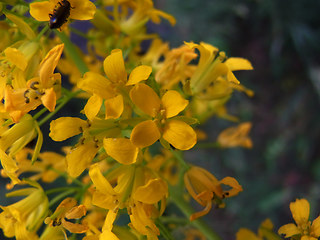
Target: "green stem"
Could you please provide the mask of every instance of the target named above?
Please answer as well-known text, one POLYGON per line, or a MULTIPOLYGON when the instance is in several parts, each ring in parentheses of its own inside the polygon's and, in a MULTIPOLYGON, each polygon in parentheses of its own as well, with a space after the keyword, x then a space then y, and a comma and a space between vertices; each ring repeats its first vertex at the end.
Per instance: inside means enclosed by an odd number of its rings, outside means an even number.
POLYGON ((72 181, 73 182, 78 185, 82 187, 85 185, 80 181, 79 180, 68 175, 67 173, 63 172, 60 171, 54 168, 50 167, 49 168, 49 169, 57 173, 61 176, 65 178, 66 180, 71 179, 72 181))
POLYGON ((65 49, 67 53, 71 58, 75 64, 82 75, 87 72, 89 71, 89 70, 86 64, 83 60, 81 56, 77 50, 75 46, 70 40, 63 32, 58 32, 60 31, 56 30, 55 31, 56 34, 65 45, 65 49))
POLYGON ((181 155, 181 151, 178 152, 178 151, 171 149, 170 150, 174 156, 179 162, 186 171, 187 171, 190 167, 184 160, 181 155))
POLYGON ((160 231, 161 235, 167 240, 174 240, 173 236, 171 234, 168 230, 159 219, 156 219, 155 222, 160 231))
POLYGON ((48 195, 54 193, 63 191, 70 190, 70 187, 59 187, 61 188, 56 188, 45 191, 45 194, 48 195))
MULTIPOLYGON (((179 195, 180 191, 176 191, 176 189, 172 187, 170 187, 170 198, 186 217, 188 217, 195 212, 193 208, 185 201, 181 195, 179 195)), ((221 240, 221 239, 217 233, 211 228, 201 219, 196 219, 191 222, 191 224, 201 231, 206 237, 209 240, 221 240)))
POLYGON ((37 36, 35 40, 38 41, 39 41, 42 36, 46 33, 49 28, 49 27, 47 24, 40 32, 37 36))
POLYGON ((56 203, 67 196, 75 192, 75 189, 73 189, 68 191, 67 191, 60 194, 53 198, 49 203, 49 207, 51 207, 56 203))
POLYGON ((185 218, 176 217, 166 216, 163 216, 159 217, 159 218, 163 224, 170 224, 185 225, 189 224, 190 221, 185 218))
MULTIPOLYGON (((60 104, 56 107, 54 111, 45 116, 44 118, 39 121, 38 125, 41 126, 57 113, 60 109, 74 97, 79 94, 79 93, 83 91, 81 90, 77 90, 79 91, 76 91, 66 96, 60 104)), ((40 112, 36 113, 39 114, 39 113, 40 112)), ((42 111, 41 115, 43 113, 42 111)))

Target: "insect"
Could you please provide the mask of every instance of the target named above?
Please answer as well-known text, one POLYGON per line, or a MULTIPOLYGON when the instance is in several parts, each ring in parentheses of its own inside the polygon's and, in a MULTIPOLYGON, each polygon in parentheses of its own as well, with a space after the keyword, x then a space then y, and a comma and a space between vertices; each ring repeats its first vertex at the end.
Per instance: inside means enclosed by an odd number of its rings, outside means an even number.
POLYGON ((50 19, 49 23, 49 27, 50 29, 59 28, 65 23, 70 15, 70 10, 73 8, 68 0, 61 0, 55 8, 53 12, 53 14, 49 14, 50 19))

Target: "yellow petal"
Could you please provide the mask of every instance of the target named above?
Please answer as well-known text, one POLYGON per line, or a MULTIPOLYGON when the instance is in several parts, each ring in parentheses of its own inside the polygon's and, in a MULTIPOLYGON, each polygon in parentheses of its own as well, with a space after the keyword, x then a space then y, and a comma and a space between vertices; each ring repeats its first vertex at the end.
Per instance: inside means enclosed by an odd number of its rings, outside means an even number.
POLYGON ((135 68, 134 68, 130 74, 129 79, 126 85, 133 85, 139 83, 140 81, 147 80, 149 77, 152 71, 152 67, 144 65, 142 65, 135 68))
POLYGON ((137 147, 136 147, 131 143, 130 139, 122 138, 107 138, 103 140, 103 144, 107 154, 109 155, 117 161, 122 164, 128 165, 133 163, 137 161, 136 160, 138 153, 139 152, 137 147))
POLYGON ((162 104, 166 111, 166 118, 170 118, 177 115, 182 111, 185 109, 189 102, 189 101, 183 98, 178 92, 173 90, 170 90, 166 92, 161 99, 162 100, 162 104))
POLYGON ((319 216, 312 222, 311 231, 313 235, 319 237, 320 235, 320 216, 319 216))
POLYGON ((15 65, 20 69, 23 71, 25 70, 28 64, 28 62, 25 56, 22 52, 15 48, 7 47, 4 51, 6 57, 11 63, 15 65))
POLYGON ((72 177, 77 177, 88 167, 89 167, 98 150, 98 149, 93 141, 89 141, 91 142, 81 144, 77 147, 71 150, 71 152, 66 156, 67 166, 67 170, 68 174, 72 177))
POLYGON ((1 149, 0 150, 0 159, 2 167, 7 175, 12 181, 13 184, 16 184, 20 182, 16 174, 16 171, 18 171, 18 167, 15 161, 10 157, 1 149))
POLYGON ((131 141, 136 147, 143 148, 151 145, 159 139, 161 135, 157 126, 152 120, 147 120, 136 125, 132 131, 130 139, 131 141))
POLYGON ((180 150, 188 150, 193 147, 196 143, 197 141, 197 137, 195 132, 194 129, 184 122, 176 120, 171 120, 166 123, 163 134, 163 138, 176 148, 180 150))
POLYGON ((44 95, 41 96, 41 100, 43 105, 51 112, 53 112, 55 108, 56 102, 56 94, 54 90, 54 88, 48 88, 50 89, 45 89, 44 95))
POLYGON ((122 95, 117 95, 116 97, 105 100, 105 110, 106 114, 105 118, 108 119, 112 118, 115 119, 120 117, 123 111, 124 107, 123 99, 122 95))
POLYGON ((240 192, 243 191, 242 187, 235 178, 230 177, 226 177, 219 181, 221 185, 222 184, 232 187, 230 188, 233 188, 227 191, 228 193, 227 197, 231 197, 236 195, 240 192))
POLYGON ((89 230, 89 227, 88 226, 83 224, 75 223, 70 222, 63 219, 62 220, 62 226, 68 230, 69 232, 74 233, 84 233, 89 230))
POLYGON ((34 18, 39 21, 49 21, 50 19, 49 14, 52 13, 55 6, 56 5, 52 2, 54 1, 45 1, 41 2, 35 2, 30 4, 30 15, 34 18))
POLYGON ((297 226, 295 224, 291 223, 289 224, 287 224, 279 228, 278 233, 279 234, 284 234, 285 236, 285 238, 287 238, 301 233, 297 226))
POLYGON ((42 61, 40 64, 39 76, 39 80, 42 88, 48 88, 52 87, 51 78, 57 65, 61 55, 64 48, 64 44, 60 44, 51 49, 46 56, 42 61))
POLYGON ((89 120, 93 120, 96 116, 100 110, 102 103, 103 99, 98 95, 95 94, 89 98, 84 108, 85 115, 86 115, 89 120))
POLYGON ((155 117, 159 111, 161 102, 159 97, 156 93, 152 88, 145 84, 138 84, 133 87, 130 92, 130 96, 134 104, 144 112, 150 116, 155 117))
POLYGON ((116 193, 109 182, 107 180, 102 174, 99 168, 99 164, 95 164, 91 166, 89 170, 89 175, 93 183, 97 190, 106 195, 116 195, 116 193))
POLYGON ((115 234, 110 231, 112 230, 106 230, 102 232, 99 237, 99 240, 119 240, 119 239, 115 234))
POLYGON ((290 209, 292 213, 292 215, 297 225, 301 225, 308 222, 309 217, 310 207, 309 202, 305 199, 296 199, 296 201, 290 203, 290 209))
POLYGON ((114 49, 109 56, 105 59, 103 64, 106 75, 109 79, 111 81, 115 83, 120 83, 121 81, 124 85, 127 81, 127 74, 125 68, 125 67, 121 49, 114 49))
POLYGON ((226 60, 225 63, 228 67, 230 71, 247 70, 252 70, 253 68, 249 60, 243 58, 231 57, 226 60))
POLYGON ((69 117, 62 117, 55 120, 51 121, 50 126, 50 132, 49 136, 55 141, 63 141, 73 136, 77 135, 81 133, 83 128, 87 125, 86 121, 79 118, 69 117))
POLYGON ((109 80, 99 74, 92 72, 87 72, 86 74, 85 72, 83 79, 78 82, 77 86, 81 89, 92 94, 96 94, 100 96, 101 98, 106 99, 111 98, 115 96, 115 93, 109 80))
POLYGON ((102 231, 108 230, 111 231, 113 227, 113 224, 117 216, 118 212, 119 211, 108 211, 104 224, 102 228, 102 231))
POLYGON ((93 19, 94 15, 96 11, 96 6, 89 0, 69 0, 70 4, 72 8, 70 12, 70 17, 71 19, 84 20, 88 20, 93 19))
POLYGON ((137 201, 148 204, 153 204, 158 202, 166 196, 168 192, 168 188, 166 183, 162 180, 162 179, 158 178, 157 179, 153 179, 149 180, 147 184, 143 186, 138 187, 134 193, 133 198, 137 201))

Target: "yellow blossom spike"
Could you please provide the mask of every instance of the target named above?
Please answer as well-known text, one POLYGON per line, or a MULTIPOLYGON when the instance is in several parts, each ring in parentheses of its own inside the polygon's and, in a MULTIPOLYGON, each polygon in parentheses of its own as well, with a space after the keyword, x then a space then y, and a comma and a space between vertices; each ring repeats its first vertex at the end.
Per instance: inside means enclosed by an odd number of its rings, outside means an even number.
POLYGON ((127 74, 125 68, 122 52, 122 50, 118 49, 114 49, 109 56, 105 59, 103 64, 106 75, 111 82, 116 83, 126 83, 127 81, 127 74))
POLYGON ((163 106, 166 111, 165 114, 166 114, 166 118, 170 118, 177 115, 182 111, 185 109, 189 102, 189 101, 183 98, 178 92, 173 90, 169 90, 163 95, 161 99, 162 103, 163 106))
POLYGON ((124 104, 122 95, 117 95, 116 97, 105 100, 105 119, 116 119, 120 117, 124 109, 124 104))
POLYGON ((162 179, 158 178, 157 179, 153 179, 149 180, 147 184, 143 186, 138 187, 135 191, 133 195, 134 200, 149 204, 153 204, 158 202, 164 197, 168 194, 168 189, 167 185, 162 179))
POLYGON ((163 134, 163 138, 171 144, 176 148, 180 150, 188 150, 190 149, 196 144, 197 140, 197 136, 193 128, 184 122, 176 120, 170 120, 166 123, 163 134))
POLYGON ((99 95, 93 94, 88 100, 84 108, 85 115, 86 115, 88 119, 92 121, 97 115, 99 113, 103 100, 99 95))
POLYGON ((122 138, 108 138, 103 140, 103 144, 107 154, 109 155, 117 161, 122 164, 128 165, 129 164, 135 163, 137 158, 138 154, 139 151, 137 147, 133 145, 130 139, 122 138))
POLYGON ((137 147, 142 148, 149 146, 156 142, 160 137, 161 135, 157 126, 155 122, 151 120, 147 120, 136 125, 132 131, 130 138, 131 142, 137 147))
POLYGON ((149 77, 152 71, 152 67, 144 65, 142 65, 133 69, 129 76, 128 83, 127 81, 126 85, 133 85, 138 83, 144 80, 147 80, 149 77))
POLYGON ((69 117, 62 117, 55 120, 51 121, 50 126, 50 131, 49 136, 55 141, 63 141, 73 136, 80 134, 85 126, 88 125, 86 121, 79 118, 69 117))
POLYGON ((159 112, 160 108, 161 101, 159 97, 152 88, 145 84, 140 83, 140 84, 135 85, 134 88, 132 88, 130 92, 130 96, 134 104, 144 112, 150 116, 155 117, 158 112, 159 112))

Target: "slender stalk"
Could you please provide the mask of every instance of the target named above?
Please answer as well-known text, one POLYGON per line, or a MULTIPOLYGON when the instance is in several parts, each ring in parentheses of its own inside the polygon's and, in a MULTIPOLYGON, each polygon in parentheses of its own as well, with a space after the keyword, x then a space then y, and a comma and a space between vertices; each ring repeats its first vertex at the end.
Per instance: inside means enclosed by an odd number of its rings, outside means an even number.
MULTIPOLYGON (((186 217, 188 217, 192 214, 194 213, 194 209, 187 203, 179 193, 181 191, 176 191, 176 189, 172 187, 168 190, 170 190, 170 198, 181 211, 186 217)), ((209 240, 221 240, 220 236, 211 228, 201 219, 197 219, 193 221, 192 220, 191 224, 201 231, 206 237, 209 240)))
POLYGON ((173 236, 171 234, 168 230, 159 219, 156 219, 155 222, 159 229, 162 236, 167 240, 174 240, 173 236))
POLYGON ((89 70, 86 64, 78 52, 75 46, 70 40, 63 32, 58 32, 60 31, 56 30, 55 31, 56 34, 65 45, 65 49, 67 53, 71 58, 75 64, 82 75, 87 72, 89 71, 89 70))
POLYGON ((70 189, 72 190, 66 191, 58 195, 52 199, 49 203, 49 207, 51 207, 56 203, 67 196, 75 192, 76 190, 74 189, 70 189))

